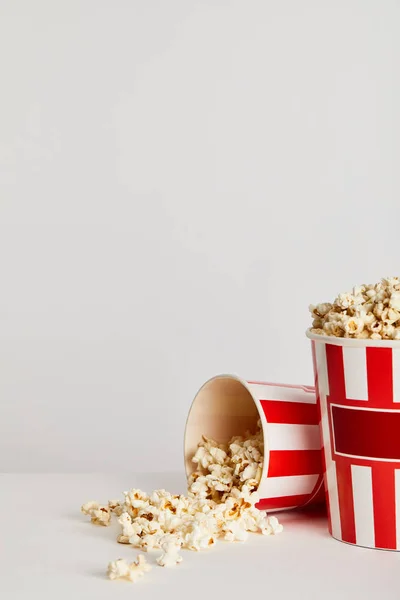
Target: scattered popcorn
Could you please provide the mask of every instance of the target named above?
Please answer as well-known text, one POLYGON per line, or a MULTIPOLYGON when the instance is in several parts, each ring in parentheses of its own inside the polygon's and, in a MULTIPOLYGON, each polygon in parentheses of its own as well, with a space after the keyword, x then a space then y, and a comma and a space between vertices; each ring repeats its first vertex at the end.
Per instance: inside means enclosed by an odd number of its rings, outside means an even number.
POLYGON ((236 541, 247 541, 248 535, 244 521, 238 520, 228 521, 224 527, 224 531, 226 532, 224 539, 231 542, 236 541))
POLYGON ((386 340, 395 340, 400 339, 400 279, 396 277, 383 278, 378 284, 364 284, 353 288, 352 292, 340 293, 333 303, 326 303, 314 305, 310 305, 309 309, 313 319, 311 332, 320 335, 325 335, 339 337, 363 339, 386 340))
POLYGON ((108 507, 102 506, 97 510, 94 510, 92 514, 92 523, 104 526, 109 526, 111 522, 111 512, 108 507))
POLYGON ((127 536, 122 535, 124 534, 119 534, 117 537, 117 542, 123 544, 128 544, 130 543, 129 539, 131 539, 127 536))
POLYGON ((122 536, 129 538, 135 535, 136 533, 135 529, 132 523, 132 520, 130 516, 127 512, 123 512, 119 518, 118 517, 118 522, 121 524, 122 528, 122 536))
POLYGON ((274 516, 270 517, 269 518, 269 524, 272 530, 272 533, 275 535, 281 533, 283 530, 283 525, 279 523, 278 519, 274 516))
POLYGON ((118 579, 127 578, 130 570, 130 565, 123 559, 118 559, 115 561, 110 562, 108 566, 107 573, 109 579, 113 580, 118 579))
POLYGON ((176 536, 172 535, 167 535, 161 542, 161 547, 163 551, 162 555, 157 559, 157 563, 161 566, 166 567, 173 567, 182 562, 182 558, 179 553, 182 545, 182 541, 176 536))
POLYGON ((90 501, 81 506, 81 512, 84 514, 91 516, 93 511, 99 509, 99 503, 94 501, 90 501))
POLYGON ((122 513, 122 506, 119 500, 109 500, 108 503, 109 510, 117 516, 119 517, 122 513))
MULTIPOLYGON (((123 493, 124 501, 109 501, 106 507, 92 501, 82 506, 82 512, 90 516, 93 523, 108 525, 113 513, 122 529, 116 541, 150 552, 157 550, 163 551, 156 562, 162 567, 175 566, 182 561, 180 550, 204 551, 212 548, 219 539, 244 542, 248 537, 249 532, 271 535, 280 533, 283 529, 276 517, 269 517, 255 506, 259 500, 257 489, 263 472, 264 446, 260 420, 255 433, 247 432, 242 436, 235 436, 224 445, 204 435, 192 459, 197 469, 188 477, 188 495, 174 495, 163 489, 155 490, 149 495, 138 489, 132 489, 123 493)), ((138 562, 129 564, 123 558, 110 563, 108 569, 110 579, 125 579, 134 581, 150 568, 142 555, 138 555, 138 562)), ((329 315, 332 305, 319 305, 318 315, 329 315)), ((341 301, 353 307, 354 301, 346 297, 341 301)), ((386 322, 385 327, 391 327, 392 323, 386 322)), ((388 313, 387 318, 394 316, 388 313)))
POLYGON ((146 534, 141 537, 140 542, 140 547, 144 549, 147 553, 161 548, 160 542, 165 533, 161 531, 150 534, 146 534))
POLYGON ((139 554, 136 561, 129 564, 123 559, 118 559, 109 563, 107 571, 107 574, 110 580, 120 579, 124 579, 132 582, 136 582, 140 578, 147 572, 151 570, 151 566, 147 562, 144 555, 139 554))
MULTIPOLYGON (((185 535, 183 542, 184 547, 190 550, 199 551, 208 549, 215 544, 215 534, 213 533, 214 527, 208 528, 206 522, 192 522, 185 535)), ((216 527, 216 521, 215 524, 216 527)))
POLYGON ((81 512, 91 517, 91 523, 99 525, 106 526, 110 525, 111 519, 111 509, 107 506, 103 506, 94 501, 90 501, 81 507, 81 512))

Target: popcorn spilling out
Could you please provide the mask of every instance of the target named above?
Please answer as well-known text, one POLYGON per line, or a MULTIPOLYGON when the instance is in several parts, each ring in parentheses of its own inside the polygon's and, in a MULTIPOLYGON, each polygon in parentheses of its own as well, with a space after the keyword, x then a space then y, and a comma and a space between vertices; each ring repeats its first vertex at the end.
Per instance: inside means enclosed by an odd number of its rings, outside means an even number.
MULTIPOLYGON (((82 512, 90 516, 93 523, 108 526, 111 521, 111 513, 115 514, 121 527, 117 541, 150 552, 157 550, 163 551, 156 561, 160 566, 171 567, 178 565, 182 560, 180 553, 181 549, 200 551, 211 549, 218 539, 234 542, 245 542, 249 532, 258 532, 264 535, 275 535, 283 530, 276 517, 268 517, 264 511, 258 510, 255 506, 259 500, 257 489, 262 475, 264 451, 263 438, 259 421, 257 432, 252 435, 249 431, 243 436, 234 436, 226 445, 204 436, 192 460, 197 469, 188 477, 188 495, 173 495, 163 489, 153 491, 150 495, 138 489, 134 489, 124 492, 124 502, 110 501, 106 507, 91 501, 81 507, 82 512)), ((108 574, 111 579, 124 578, 134 581, 147 570, 148 566, 139 555, 139 562, 128 565, 124 560, 120 559, 109 564, 108 574)))
POLYGON ((118 559, 109 563, 107 573, 110 580, 121 579, 125 579, 132 582, 136 582, 140 578, 147 572, 151 570, 152 566, 148 564, 144 555, 143 554, 139 554, 136 561, 129 564, 123 559, 118 559))
POLYGON ((333 303, 324 303, 309 306, 313 319, 311 332, 315 334, 349 338, 400 340, 400 281, 398 277, 382 278, 378 284, 365 284, 354 287, 352 291, 339 294, 333 303))

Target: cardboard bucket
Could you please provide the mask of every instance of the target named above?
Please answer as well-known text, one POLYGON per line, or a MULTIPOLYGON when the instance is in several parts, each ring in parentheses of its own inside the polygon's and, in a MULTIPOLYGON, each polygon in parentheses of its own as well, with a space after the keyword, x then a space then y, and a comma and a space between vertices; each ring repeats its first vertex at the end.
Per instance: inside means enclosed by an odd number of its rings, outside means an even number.
POLYGON ((184 445, 185 465, 187 476, 196 469, 191 459, 203 434, 222 442, 229 440, 232 436, 244 434, 246 430, 255 431, 258 419, 261 420, 264 443, 264 467, 258 490, 260 501, 257 507, 263 510, 274 511, 300 507, 324 501, 321 453, 321 447, 315 391, 314 387, 275 384, 251 381, 246 381, 233 375, 220 375, 211 379, 203 385, 195 397, 187 420, 184 445))
POLYGON ((388 340, 362 340, 321 336, 308 331, 307 335, 312 341, 312 346, 323 449, 324 475, 330 534, 336 539, 361 546, 380 549, 400 550, 400 342, 388 340))

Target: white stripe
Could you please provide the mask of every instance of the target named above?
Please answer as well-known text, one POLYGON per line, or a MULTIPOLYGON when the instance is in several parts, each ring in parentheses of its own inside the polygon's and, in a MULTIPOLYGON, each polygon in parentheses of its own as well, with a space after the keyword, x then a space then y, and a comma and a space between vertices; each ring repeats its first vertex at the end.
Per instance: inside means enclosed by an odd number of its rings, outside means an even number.
POLYGON ((343 347, 344 374, 345 378, 346 396, 349 399, 366 401, 368 400, 367 377, 366 348, 350 347, 343 347))
POLYGON ((252 383, 247 384, 253 396, 260 400, 274 400, 312 404, 316 404, 316 399, 315 394, 312 388, 307 391, 301 388, 262 384, 252 383))
POLYGON ((319 476, 318 474, 314 475, 291 476, 283 477, 276 477, 266 478, 262 487, 262 491, 259 492, 261 498, 270 498, 290 496, 307 494, 311 494, 318 480, 319 476))
POLYGON ((356 536, 356 544, 368 547, 375 547, 374 518, 373 505, 372 478, 371 467, 363 466, 351 465, 352 482, 353 492, 354 513, 356 536))
POLYGON ((267 445, 269 450, 321 450, 321 445, 319 425, 283 424, 267 423, 267 445))
POLYGON ((400 349, 396 348, 392 348, 392 358, 393 380, 393 402, 400 402, 400 349))
POLYGON ((329 382, 327 370, 326 349, 325 344, 320 342, 316 342, 315 347, 316 361, 317 365, 318 377, 318 385, 320 394, 327 396, 329 396, 329 382))
POLYGON ((322 434, 324 442, 324 449, 326 468, 325 479, 328 493, 332 535, 338 539, 342 539, 338 494, 336 468, 336 464, 332 460, 329 427, 327 409, 327 396, 329 393, 329 387, 327 371, 325 343, 316 342, 316 359, 318 374, 318 382, 320 398, 322 434))
POLYGON ((400 470, 395 468, 395 507, 396 529, 396 546, 397 550, 400 550, 400 470))

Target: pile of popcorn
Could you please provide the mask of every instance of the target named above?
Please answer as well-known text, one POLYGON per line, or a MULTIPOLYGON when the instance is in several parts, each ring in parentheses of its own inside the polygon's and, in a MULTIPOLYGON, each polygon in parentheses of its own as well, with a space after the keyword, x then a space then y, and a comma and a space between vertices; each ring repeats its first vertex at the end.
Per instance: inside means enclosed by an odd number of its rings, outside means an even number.
POLYGON ((378 284, 367 284, 354 287, 352 292, 340 293, 333 303, 322 303, 315 306, 311 304, 309 308, 313 318, 311 332, 315 334, 350 338, 383 340, 400 340, 400 281, 398 277, 383 278, 378 284))
MULTIPOLYGON (((122 529, 116 541, 123 544, 129 544, 146 552, 162 550, 157 562, 159 566, 172 567, 182 562, 181 549, 200 551, 213 547, 218 539, 229 541, 246 541, 249 532, 259 532, 264 535, 278 534, 283 530, 276 517, 268 517, 265 512, 259 510, 254 506, 259 500, 257 493, 263 467, 263 439, 259 421, 257 431, 253 436, 249 431, 243 436, 235 436, 225 445, 204 436, 192 460, 197 467, 188 480, 188 496, 171 494, 163 489, 154 491, 149 495, 137 488, 124 492, 124 502, 109 501, 107 506, 92 501, 82 506, 82 512, 90 516, 93 524, 110 526, 112 513, 116 516, 122 529)), ((135 581, 151 568, 143 554, 139 554, 136 561, 129 564, 123 558, 112 562, 108 566, 109 579, 123 579, 135 581)))

